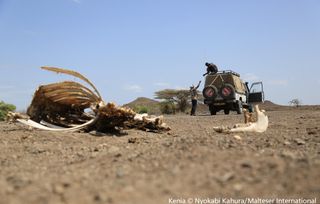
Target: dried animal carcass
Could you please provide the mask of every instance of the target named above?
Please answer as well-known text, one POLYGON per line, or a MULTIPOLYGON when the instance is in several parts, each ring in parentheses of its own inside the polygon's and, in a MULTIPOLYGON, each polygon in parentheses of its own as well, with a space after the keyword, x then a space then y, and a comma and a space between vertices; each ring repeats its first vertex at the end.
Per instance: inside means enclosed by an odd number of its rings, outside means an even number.
POLYGON ((255 107, 256 119, 253 121, 252 115, 247 115, 247 111, 244 112, 245 122, 244 124, 237 124, 232 128, 220 126, 221 127, 214 127, 213 129, 217 132, 225 132, 229 133, 240 132, 254 132, 261 133, 266 131, 267 130, 269 121, 267 116, 264 110, 260 110, 258 105, 255 105, 255 107))
POLYGON ((89 80, 79 73, 71 70, 52 67, 41 67, 42 69, 55 72, 74 76, 84 81, 90 85, 93 90, 77 82, 71 81, 67 81, 40 86, 35 93, 31 104, 26 111, 29 118, 17 117, 17 114, 10 114, 18 121, 24 124, 40 129, 58 131, 73 131, 82 129, 86 131, 95 130, 101 132, 108 132, 121 129, 132 128, 154 131, 161 131, 170 129, 163 121, 162 117, 143 115, 139 115, 129 108, 121 107, 117 106, 113 103, 105 103, 97 89, 89 80), (86 111, 87 109, 91 109, 91 113, 86 111))

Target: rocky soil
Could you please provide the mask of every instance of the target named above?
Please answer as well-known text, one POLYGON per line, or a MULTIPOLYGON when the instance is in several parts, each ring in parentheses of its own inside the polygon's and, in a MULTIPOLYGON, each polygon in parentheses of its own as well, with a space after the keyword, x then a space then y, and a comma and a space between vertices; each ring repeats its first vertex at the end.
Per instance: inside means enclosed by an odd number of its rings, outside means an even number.
POLYGON ((162 203, 166 204, 170 203, 170 198, 218 198, 222 197, 235 198, 251 197, 256 198, 317 198, 320 202, 320 109, 316 107, 276 109, 268 112, 270 122, 269 129, 264 133, 219 134, 211 130, 213 126, 227 125, 242 122, 244 116, 233 114, 227 116, 223 115, 211 116, 204 114, 193 117, 186 115, 165 116, 165 121, 172 127, 172 131, 161 134, 130 130, 117 135, 95 133, 56 133, 29 129, 17 124, 0 123, 0 203, 10 204, 21 203, 41 204, 46 203, 122 203, 162 203))

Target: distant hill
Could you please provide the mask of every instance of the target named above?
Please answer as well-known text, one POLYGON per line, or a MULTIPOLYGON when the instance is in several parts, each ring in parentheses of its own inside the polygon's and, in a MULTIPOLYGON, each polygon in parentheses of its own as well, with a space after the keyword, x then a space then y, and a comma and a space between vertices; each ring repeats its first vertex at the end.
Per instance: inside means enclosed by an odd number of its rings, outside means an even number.
POLYGON ((273 101, 265 100, 264 103, 260 104, 259 105, 260 108, 265 110, 267 111, 280 110, 278 109, 290 108, 287 106, 279 105, 272 102, 273 101))
POLYGON ((158 101, 144 97, 138 97, 138 98, 131 102, 127 104, 123 105, 123 106, 132 108, 133 109, 134 109, 139 106, 143 106, 149 108, 150 112, 148 113, 153 114, 160 114, 159 103, 159 101, 158 101))
POLYGON ((298 107, 287 105, 279 105, 267 100, 262 104, 258 106, 267 111, 287 110, 320 110, 320 105, 302 105, 298 107))
POLYGON ((133 101, 129 103, 124 105, 124 106, 133 107, 137 105, 142 105, 146 106, 151 105, 155 105, 159 103, 159 101, 158 101, 144 97, 139 97, 133 101))
MULTIPOLYGON (((129 107, 135 110, 138 106, 147 107, 149 110, 149 114, 154 114, 158 115, 161 114, 160 108, 159 103, 160 105, 160 102, 156 100, 144 97, 138 97, 138 98, 131 102, 127 104, 126 104, 122 106, 129 107)), ((271 101, 265 99, 264 103, 259 104, 259 107, 267 111, 291 110, 297 110, 297 108, 292 106, 286 105, 288 106, 276 104, 271 101)), ((197 112, 199 114, 209 114, 208 106, 204 104, 199 101, 197 112)), ((312 106, 304 105, 298 108, 301 109, 320 110, 320 106, 312 106)), ((187 110, 187 114, 189 112, 191 107, 190 106, 187 110)))

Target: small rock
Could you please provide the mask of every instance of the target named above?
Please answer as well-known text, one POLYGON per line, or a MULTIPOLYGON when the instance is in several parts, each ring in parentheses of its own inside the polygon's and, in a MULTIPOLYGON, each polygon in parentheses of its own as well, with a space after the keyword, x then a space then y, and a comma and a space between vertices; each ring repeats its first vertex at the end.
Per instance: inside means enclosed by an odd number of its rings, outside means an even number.
POLYGON ((232 136, 237 140, 242 140, 241 136, 237 135, 232 136))
POLYGON ((316 132, 319 132, 318 128, 316 127, 314 128, 306 128, 307 134, 310 135, 314 135, 318 133, 316 132))
POLYGON ((100 132, 94 130, 94 131, 89 132, 90 135, 96 136, 100 137, 108 135, 107 134, 100 132))
POLYGON ((20 138, 24 140, 29 138, 29 136, 28 135, 24 135, 20 138))
POLYGON ((45 152, 47 151, 43 149, 39 149, 33 148, 34 149, 30 149, 30 153, 35 154, 40 154, 45 152))
POLYGON ((99 149, 103 149, 108 147, 108 144, 107 143, 104 143, 100 144, 97 146, 99 149))
POLYGON ((118 158, 122 156, 122 154, 120 153, 118 153, 114 155, 116 156, 114 157, 118 158))
POLYGON ((284 145, 288 145, 288 146, 292 144, 288 141, 284 141, 284 145))
POLYGON ((168 147, 172 146, 172 142, 168 141, 166 141, 162 143, 163 146, 168 147))
POLYGON ((227 182, 233 179, 234 177, 234 173, 232 172, 228 172, 226 173, 220 177, 219 176, 218 181, 222 182, 223 183, 227 182))
POLYGON ((90 148, 86 147, 81 147, 80 150, 88 152, 90 151, 90 148))
POLYGON ((244 161, 242 162, 241 163, 241 167, 246 168, 252 168, 252 165, 250 161, 244 161))
POLYGON ((94 201, 100 203, 106 203, 107 199, 103 194, 99 193, 98 193, 94 195, 93 198, 94 201))
POLYGON ((94 199, 93 197, 94 201, 101 201, 101 196, 98 194, 94 195, 94 199))
POLYGON ((96 152, 103 151, 103 150, 108 148, 108 145, 105 143, 101 144, 100 144, 93 148, 92 151, 96 152))
POLYGON ((306 142, 304 140, 297 138, 294 140, 298 145, 304 145, 306 142))
POLYGON ((62 185, 58 184, 53 186, 53 191, 55 194, 59 194, 60 195, 64 193, 64 187, 62 185))
POLYGON ((136 138, 129 138, 128 141, 128 143, 132 143, 133 144, 137 143, 138 139, 136 138))
POLYGON ((19 156, 15 155, 10 156, 14 159, 18 159, 18 157, 19 156))

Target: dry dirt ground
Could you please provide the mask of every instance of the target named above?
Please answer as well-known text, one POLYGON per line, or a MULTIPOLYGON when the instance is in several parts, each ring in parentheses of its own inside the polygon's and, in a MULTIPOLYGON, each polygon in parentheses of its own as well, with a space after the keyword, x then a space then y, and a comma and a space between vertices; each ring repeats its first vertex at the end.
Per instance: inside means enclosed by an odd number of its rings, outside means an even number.
POLYGON ((172 132, 160 134, 131 130, 119 135, 106 135, 83 133, 56 133, 29 129, 16 124, 0 123, 0 203, 30 203, 34 204, 51 203, 149 203, 170 204, 170 198, 199 198, 316 198, 320 203, 320 108, 316 107, 291 109, 279 109, 268 112, 270 122, 269 129, 264 133, 242 133, 236 134, 242 138, 237 140, 234 134, 220 134, 213 131, 211 127, 221 125, 230 125, 243 121, 242 116, 233 114, 228 116, 222 115, 212 116, 204 115, 192 117, 187 115, 166 116, 165 120, 172 128, 172 132))

